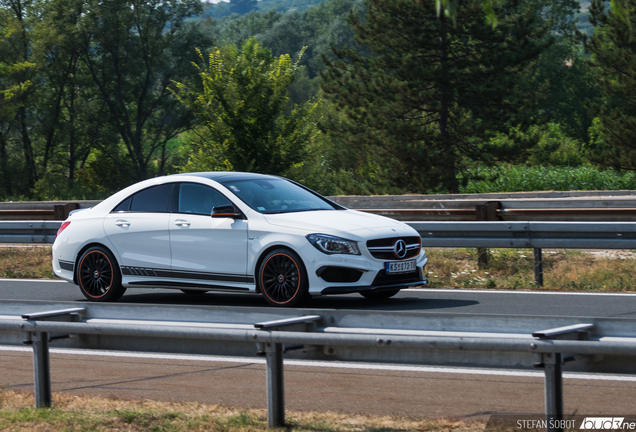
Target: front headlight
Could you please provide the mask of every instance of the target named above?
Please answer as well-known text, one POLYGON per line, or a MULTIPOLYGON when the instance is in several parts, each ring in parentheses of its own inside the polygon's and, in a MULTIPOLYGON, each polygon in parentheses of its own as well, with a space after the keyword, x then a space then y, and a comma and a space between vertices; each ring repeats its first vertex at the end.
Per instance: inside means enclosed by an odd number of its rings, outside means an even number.
POLYGON ((308 234, 306 237, 310 243, 323 253, 330 254, 343 254, 360 255, 360 251, 358 247, 357 242, 325 234, 308 234))

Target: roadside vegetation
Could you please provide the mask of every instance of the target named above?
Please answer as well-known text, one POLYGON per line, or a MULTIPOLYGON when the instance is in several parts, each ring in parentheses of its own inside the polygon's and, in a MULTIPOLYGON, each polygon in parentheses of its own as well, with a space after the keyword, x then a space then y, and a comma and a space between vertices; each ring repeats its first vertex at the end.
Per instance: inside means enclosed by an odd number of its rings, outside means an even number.
MULTIPOLYGON (((427 269, 430 287, 439 288, 520 289, 538 289, 534 284, 533 249, 488 249, 488 267, 480 270, 478 264, 477 250, 473 248, 459 249, 426 249, 430 260, 427 269)), ((605 292, 636 292, 636 287, 633 282, 636 278, 636 252, 622 251, 543 250, 544 278, 544 290, 594 291, 605 292)), ((39 247, 0 247, 0 278, 54 278, 51 269, 51 246, 41 246, 39 247)))
MULTIPOLYGON (((479 288, 490 289, 538 289, 534 283, 534 258, 532 249, 488 249, 488 267, 479 270, 477 249, 470 249, 433 249, 427 250, 429 258, 428 275, 431 287, 479 288)), ((636 290, 633 282, 636 277, 636 254, 626 251, 543 250, 544 286, 539 289, 550 290, 591 291, 608 292, 632 292, 636 290)))
POLYGON ((488 193, 512 192, 594 190, 636 190, 636 175, 632 172, 621 172, 609 169, 605 170, 590 166, 568 167, 512 165, 489 168, 477 168, 469 170, 466 174, 469 178, 466 184, 460 188, 460 193, 470 194, 475 193, 479 194, 488 193))
MULTIPOLYGON (((267 428, 266 409, 239 409, 221 405, 208 405, 197 403, 169 403, 146 400, 136 401, 121 400, 115 397, 76 396, 60 393, 53 394, 53 408, 35 410, 33 394, 0 389, 0 430, 5 431, 144 431, 197 431, 224 432, 259 431, 272 430, 267 428)), ((485 423, 477 421, 461 421, 441 419, 433 420, 427 419, 308 412, 288 412, 286 420, 289 426, 285 430, 326 432, 373 431, 445 431, 450 430, 464 432, 483 431, 485 423)))
POLYGON ((41 279, 53 278, 51 259, 51 246, 23 247, 2 246, 0 249, 0 278, 22 278, 27 279, 34 278, 41 279))
POLYGON ((0 200, 101 199, 135 182, 160 175, 197 170, 245 170, 286 176, 326 195, 559 190, 636 189, 635 115, 632 102, 636 86, 633 1, 523 0, 429 0, 415 3, 404 0, 235 0, 214 3, 194 0, 100 2, 95 0, 0 0, 0 200))

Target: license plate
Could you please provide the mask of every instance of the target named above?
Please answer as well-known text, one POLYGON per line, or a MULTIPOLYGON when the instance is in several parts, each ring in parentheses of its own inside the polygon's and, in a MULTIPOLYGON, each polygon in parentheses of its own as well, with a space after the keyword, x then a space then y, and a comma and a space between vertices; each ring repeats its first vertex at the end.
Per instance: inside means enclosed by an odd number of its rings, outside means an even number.
POLYGON ((416 260, 408 260, 410 261, 394 262, 385 262, 385 270, 386 274, 390 274, 403 273, 411 272, 416 270, 416 260))

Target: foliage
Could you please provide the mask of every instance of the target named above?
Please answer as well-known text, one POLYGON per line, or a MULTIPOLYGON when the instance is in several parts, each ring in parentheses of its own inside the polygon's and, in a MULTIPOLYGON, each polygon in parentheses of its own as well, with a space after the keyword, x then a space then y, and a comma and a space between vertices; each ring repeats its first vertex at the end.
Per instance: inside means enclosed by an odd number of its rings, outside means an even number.
MULTIPOLYGON (((266 12, 254 12, 241 16, 232 16, 215 23, 209 30, 212 34, 214 39, 220 40, 240 46, 251 37, 255 37, 257 41, 271 50, 276 57, 288 53, 295 55, 304 48, 305 52, 301 60, 300 64, 306 67, 308 79, 313 80, 322 68, 322 55, 327 55, 331 58, 331 46, 342 47, 355 44, 353 31, 346 21, 347 15, 351 9, 358 15, 362 9, 362 0, 331 0, 319 4, 302 12, 298 11, 283 13, 271 9, 266 12)), ((316 95, 315 90, 310 96, 316 95)))
POLYGON ((229 5, 230 13, 242 15, 248 13, 253 10, 257 7, 257 0, 230 0, 229 5))
POLYGON ((463 175, 468 184, 460 189, 460 193, 520 192, 554 190, 558 191, 579 190, 631 190, 636 189, 636 176, 631 173, 621 173, 611 170, 601 170, 590 166, 570 167, 516 166, 504 166, 489 168, 471 168, 463 175))
POLYGON ((513 128, 506 134, 499 134, 490 140, 494 146, 502 146, 507 147, 511 146, 511 141, 525 141, 536 142, 536 146, 529 150, 529 156, 526 163, 530 165, 543 165, 556 167, 565 166, 572 167, 581 166, 584 162, 581 149, 582 145, 580 141, 572 138, 566 134, 561 124, 555 123, 550 123, 543 125, 530 127, 525 133, 518 128, 513 128))
POLYGON ((586 59, 582 58, 579 52, 579 47, 568 40, 561 39, 544 51, 539 56, 533 76, 522 84, 530 90, 543 87, 545 91, 537 107, 536 114, 542 123, 552 123, 559 124, 564 133, 568 136, 581 142, 587 142, 589 138, 589 130, 592 120, 588 112, 588 106, 598 100, 599 90, 592 69, 586 59))
POLYGON ((184 170, 188 171, 228 169, 283 175, 292 167, 303 162, 307 152, 307 145, 314 139, 316 129, 310 118, 315 105, 308 103, 301 106, 288 107, 288 88, 297 72, 302 50, 294 63, 288 54, 276 58, 252 38, 247 40, 240 49, 233 45, 213 49, 207 62, 199 50, 203 65, 199 66, 200 89, 178 82, 174 82, 176 98, 193 111, 200 123, 206 125, 205 141, 192 142, 192 156, 184 170))
POLYGON ((27 192, 37 179, 37 169, 32 134, 34 123, 31 106, 36 102, 35 93, 38 88, 35 84, 41 65, 41 57, 33 50, 34 26, 37 20, 36 6, 33 0, 20 2, 9 0, 0 0, 0 167, 2 183, 0 193, 11 195, 16 193, 21 194, 27 192), (21 174, 25 176, 20 180, 26 187, 15 187, 14 176, 21 174))
POLYGON ((340 139, 343 145, 355 151, 361 165, 382 165, 384 171, 380 174, 389 184, 407 191, 420 193, 441 188, 454 192, 458 191, 457 173, 462 171, 466 160, 481 160, 488 164, 501 160, 519 159, 532 142, 509 141, 511 146, 493 146, 490 140, 497 132, 507 132, 511 125, 525 129, 537 120, 532 115, 533 100, 539 91, 529 92, 516 84, 527 77, 532 63, 542 51, 552 43, 546 35, 547 28, 534 6, 524 6, 518 1, 501 1, 494 4, 501 18, 495 28, 488 24, 480 3, 476 1, 457 2, 456 25, 437 17, 437 10, 428 2, 368 0, 367 13, 363 20, 351 13, 348 20, 354 28, 359 43, 367 47, 374 55, 368 56, 351 49, 337 50, 338 60, 333 62, 326 60, 329 67, 323 74, 323 90, 345 116, 324 124, 324 128, 340 139))
MULTIPOLYGON (((167 142, 176 135, 190 126, 193 119, 176 102, 167 88, 172 79, 184 80, 191 75, 185 66, 191 58, 189 46, 203 41, 196 30, 181 24, 185 18, 200 11, 200 2, 193 0, 144 0, 121 0, 106 2, 89 0, 78 7, 79 15, 65 16, 75 39, 75 47, 93 82, 119 139, 124 143, 134 171, 134 180, 142 180, 149 176, 148 165, 154 157, 162 157, 167 142)), ((110 156, 117 165, 122 163, 108 146, 101 149, 110 156)))
MULTIPOLYGON (((591 64, 573 38, 579 3, 574 0, 473 0, 434 0, 389 2, 388 12, 367 23, 367 6, 384 4, 382 0, 260 0, 248 14, 231 13, 231 3, 203 4, 194 0, 112 0, 0 0, 0 199, 58 199, 101 198, 139 179, 190 169, 230 169, 229 147, 237 147, 224 138, 229 128, 217 125, 212 129, 166 89, 173 80, 202 93, 202 81, 192 63, 199 61, 195 48, 206 54, 220 44, 241 47, 252 38, 275 59, 288 54, 296 61, 292 80, 287 81, 281 117, 272 116, 268 131, 299 127, 293 141, 279 144, 296 150, 276 155, 270 167, 327 194, 399 193, 453 190, 483 174, 507 172, 507 168, 488 170, 483 167, 504 161, 524 162, 534 170, 538 164, 586 169, 587 157, 599 165, 630 169, 632 153, 613 144, 611 133, 617 132, 629 137, 633 106, 621 98, 631 97, 627 79, 599 63, 599 57, 591 51, 591 64), (488 40, 493 50, 466 51, 462 62, 428 62, 426 55, 438 56, 442 22, 450 48, 488 40), (443 152, 439 122, 423 126, 405 118, 422 108, 439 112, 446 99, 451 152, 443 152), (354 58, 361 74, 328 83, 330 95, 326 101, 320 87, 323 58, 333 66, 342 61, 354 72, 354 58), (399 50, 392 57, 368 41, 382 37, 399 50), (400 29, 410 40, 400 46, 385 30, 400 29), (409 97, 417 101, 413 112, 400 111, 409 97), (393 27, 389 12, 406 20, 393 27), (360 90, 377 90, 376 94, 352 97, 360 90), (365 120, 352 130, 352 118, 365 120), (405 117, 390 125, 394 113, 405 117), (602 71, 598 81, 593 69, 602 71), (431 92, 422 83, 435 86, 431 92), (320 121, 322 133, 314 128, 320 121)), ((632 27, 628 0, 620 0, 596 22, 599 44, 602 54, 619 59, 630 46, 632 27), (612 38, 619 32, 624 41, 617 44, 612 38)), ((247 158, 262 158, 275 143, 259 135, 245 157, 237 166, 248 166, 247 158)), ((251 116, 269 103, 253 98, 251 116)), ((242 133, 258 133, 255 125, 246 124, 242 133)))
MULTIPOLYGON (((594 137, 587 148, 591 159, 600 165, 613 167, 617 169, 636 170, 636 107, 633 102, 636 95, 636 41, 632 37, 632 28, 612 10, 606 13, 604 1, 594 0, 590 7, 590 19, 596 28, 593 36, 585 39, 585 48, 591 55, 590 62, 596 71, 601 93, 602 99, 591 106, 597 119, 592 130, 594 137)), ((636 1, 629 0, 630 9, 636 7, 636 1)), ((636 21, 636 15, 628 15, 632 21, 636 21)))
POLYGON ((0 53, 2 54, 0 62, 0 118, 7 118, 11 116, 12 103, 21 95, 25 92, 32 83, 28 80, 24 81, 20 80, 19 76, 29 69, 35 67, 35 64, 27 61, 20 61, 13 63, 8 63, 4 60, 11 57, 11 47, 12 41, 21 31, 18 24, 9 15, 6 11, 0 10, 0 53))

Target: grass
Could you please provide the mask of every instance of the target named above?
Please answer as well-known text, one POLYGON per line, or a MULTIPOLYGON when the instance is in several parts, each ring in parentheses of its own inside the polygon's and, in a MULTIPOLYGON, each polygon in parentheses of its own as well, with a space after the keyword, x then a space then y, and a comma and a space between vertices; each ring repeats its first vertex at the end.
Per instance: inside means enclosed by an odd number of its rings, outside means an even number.
POLYGON ((51 246, 23 247, 3 247, 0 247, 0 277, 7 278, 54 278, 52 273, 51 254, 51 246))
MULTIPOLYGON (((60 393, 53 393, 53 408, 35 410, 33 394, 0 389, 0 430, 5 431, 154 431, 210 431, 217 432, 267 431, 266 409, 241 409, 220 405, 208 405, 197 403, 170 403, 147 400, 124 400, 114 397, 76 396, 60 393)), ((482 431, 486 424, 482 421, 458 421, 450 419, 432 419, 311 412, 287 412, 286 422, 288 426, 279 430, 335 432, 425 431, 446 431, 450 430, 463 432, 482 431)))
MULTIPOLYGON (((534 261, 532 249, 488 249, 488 268, 478 269, 477 249, 431 249, 427 251, 429 257, 428 274, 431 287, 483 288, 494 289, 536 289, 534 282, 534 261)), ((636 290, 636 255, 627 251, 589 253, 576 250, 543 250, 544 284, 543 290, 598 291, 603 292, 632 292, 636 290)))
MULTIPOLYGON (((430 287, 445 287, 503 289, 537 289, 534 285, 534 266, 532 249, 488 249, 489 261, 487 269, 478 269, 477 249, 428 249, 429 263, 427 267, 430 287)), ((636 254, 626 251, 591 253, 575 250, 544 250, 543 256, 544 266, 544 289, 549 290, 600 291, 607 292, 636 292, 636 254)), ((0 277, 11 278, 54 278, 51 271, 51 246, 35 247, 0 247, 0 277)))

